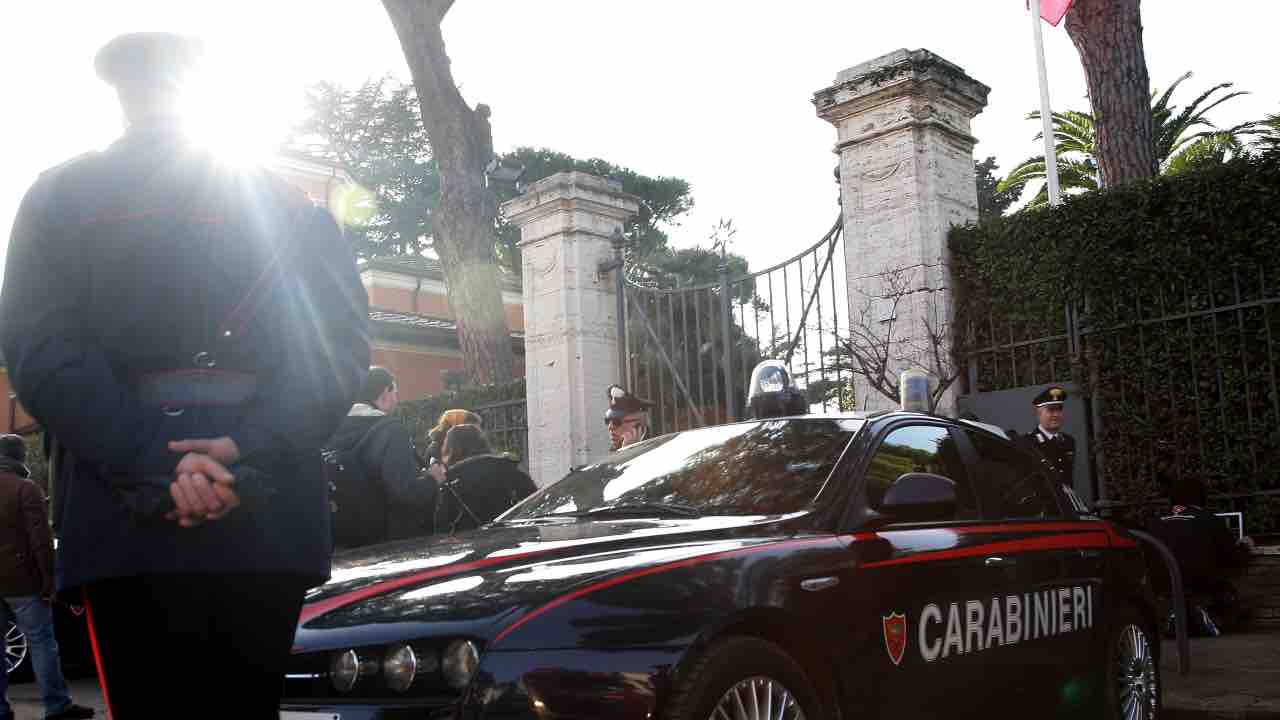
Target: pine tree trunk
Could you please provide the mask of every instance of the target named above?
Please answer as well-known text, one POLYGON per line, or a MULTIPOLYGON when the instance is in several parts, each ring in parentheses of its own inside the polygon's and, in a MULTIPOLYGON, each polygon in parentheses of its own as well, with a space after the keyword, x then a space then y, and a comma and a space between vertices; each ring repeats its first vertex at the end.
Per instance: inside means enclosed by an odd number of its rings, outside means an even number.
POLYGON ((497 201, 485 184, 484 169, 493 156, 489 109, 481 104, 474 111, 465 103, 453 80, 440 26, 454 0, 383 0, 411 71, 425 127, 439 171, 441 194, 434 222, 433 245, 441 261, 456 322, 466 378, 473 385, 501 382, 514 378, 514 355, 501 294, 501 286, 494 249, 497 201))
POLYGON ((1066 29, 1077 49, 1085 72, 1098 142, 1097 160, 1103 187, 1111 186, 1154 176, 1159 171, 1154 147, 1149 80, 1143 46, 1139 0, 1078 0, 1066 17, 1066 29))

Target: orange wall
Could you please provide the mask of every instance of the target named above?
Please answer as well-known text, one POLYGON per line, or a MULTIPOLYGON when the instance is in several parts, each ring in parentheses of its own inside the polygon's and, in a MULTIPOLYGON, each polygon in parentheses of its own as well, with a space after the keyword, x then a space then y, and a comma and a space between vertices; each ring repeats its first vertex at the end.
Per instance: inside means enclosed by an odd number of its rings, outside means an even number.
MULTIPOLYGON (((400 288, 374 287, 366 287, 370 306, 379 309, 416 313, 438 318, 451 319, 455 318, 446 296, 428 291, 418 292, 415 303, 414 291, 400 288)), ((509 330, 524 331, 523 312, 522 305, 507 303, 505 307, 509 330)))
MULTIPOLYGON (((448 370, 461 371, 463 367, 462 359, 448 356, 374 347, 372 354, 372 364, 386 367, 397 379, 400 400, 405 401, 420 399, 443 391, 443 373, 448 370)), ((517 352, 515 359, 517 377, 523 377, 525 371, 524 356, 517 352)))
POLYGON ((399 388, 399 396, 402 401, 414 400, 439 393, 443 390, 443 372, 447 370, 462 370, 462 359, 430 354, 373 348, 372 363, 387 368, 396 377, 399 388))

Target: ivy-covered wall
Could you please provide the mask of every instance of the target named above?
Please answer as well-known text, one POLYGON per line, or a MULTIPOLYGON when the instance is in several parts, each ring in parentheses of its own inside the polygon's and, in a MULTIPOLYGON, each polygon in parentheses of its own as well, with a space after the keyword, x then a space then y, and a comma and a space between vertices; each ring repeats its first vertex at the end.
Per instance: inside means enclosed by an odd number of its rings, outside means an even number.
MULTIPOLYGON (((952 229, 950 239, 957 290, 957 320, 968 333, 966 349, 975 352, 978 390, 992 390, 1070 378, 1086 390, 1101 412, 1103 432, 1090 446, 1112 499, 1134 502, 1164 497, 1173 478, 1189 473, 1203 478, 1214 494, 1280 489, 1280 209, 1280 157, 1275 153, 1197 172, 1071 197, 1057 208, 1028 211, 979 225, 952 229), (1081 351, 1070 353, 1066 306, 1077 309, 1081 351)), ((1217 502, 1220 508, 1244 509, 1250 533, 1280 529, 1280 498, 1217 502)))

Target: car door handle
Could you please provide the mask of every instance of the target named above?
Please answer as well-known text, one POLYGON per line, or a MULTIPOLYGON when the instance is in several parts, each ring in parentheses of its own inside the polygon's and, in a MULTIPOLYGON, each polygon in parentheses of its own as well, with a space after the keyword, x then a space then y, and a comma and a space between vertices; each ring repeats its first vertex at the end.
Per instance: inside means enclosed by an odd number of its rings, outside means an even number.
POLYGON ((1016 565, 1016 558, 1008 558, 1001 556, 991 556, 986 558, 984 564, 988 567, 1011 567, 1016 565))
POLYGON ((839 583, 839 578, 831 576, 812 578, 803 580, 800 585, 803 590, 811 592, 817 592, 837 586, 839 583))

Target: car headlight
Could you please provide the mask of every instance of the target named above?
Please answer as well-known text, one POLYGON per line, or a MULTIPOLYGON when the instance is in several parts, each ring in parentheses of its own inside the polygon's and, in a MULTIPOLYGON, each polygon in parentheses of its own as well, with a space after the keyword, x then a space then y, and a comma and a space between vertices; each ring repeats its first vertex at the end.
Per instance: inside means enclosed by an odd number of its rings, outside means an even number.
POLYGON ((330 667, 330 677, 333 688, 341 693, 350 692, 355 686, 360 674, 361 661, 355 650, 348 650, 334 655, 331 660, 330 667))
POLYGON ((386 655, 383 662, 383 673, 386 685, 395 692, 402 692, 408 690, 413 683, 419 668, 418 656, 409 645, 400 645, 391 649, 386 655))
POLYGON ((455 689, 461 690, 467 687, 473 678, 478 668, 479 660, 479 650, 474 642, 467 640, 455 640, 448 645, 443 655, 441 666, 442 674, 446 682, 455 689))

